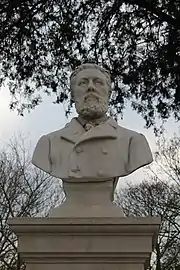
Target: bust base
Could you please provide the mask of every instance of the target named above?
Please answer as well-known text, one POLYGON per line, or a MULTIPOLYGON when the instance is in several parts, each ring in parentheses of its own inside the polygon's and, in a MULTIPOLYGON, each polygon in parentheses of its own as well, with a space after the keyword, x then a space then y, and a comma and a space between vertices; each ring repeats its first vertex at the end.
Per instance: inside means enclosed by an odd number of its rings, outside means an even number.
POLYGON ((99 182, 65 182, 63 183, 65 194, 66 192, 66 198, 65 202, 61 205, 51 210, 48 217, 71 217, 75 218, 80 217, 124 217, 124 214, 121 208, 111 201, 112 197, 113 189, 113 179, 99 182))

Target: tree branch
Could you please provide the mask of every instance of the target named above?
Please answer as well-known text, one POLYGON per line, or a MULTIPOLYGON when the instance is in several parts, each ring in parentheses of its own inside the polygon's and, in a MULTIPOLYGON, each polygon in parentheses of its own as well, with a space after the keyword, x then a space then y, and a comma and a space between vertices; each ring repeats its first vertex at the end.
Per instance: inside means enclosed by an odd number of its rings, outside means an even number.
MULTIPOLYGON (((159 7, 153 7, 151 3, 151 1, 147 0, 125 0, 125 3, 128 4, 135 4, 139 6, 140 7, 144 8, 152 14, 159 18, 161 22, 166 22, 171 25, 175 28, 179 30, 180 30, 180 20, 175 18, 174 18, 166 13, 162 11, 163 10, 159 7)), ((180 17, 180 14, 179 15, 180 17)))

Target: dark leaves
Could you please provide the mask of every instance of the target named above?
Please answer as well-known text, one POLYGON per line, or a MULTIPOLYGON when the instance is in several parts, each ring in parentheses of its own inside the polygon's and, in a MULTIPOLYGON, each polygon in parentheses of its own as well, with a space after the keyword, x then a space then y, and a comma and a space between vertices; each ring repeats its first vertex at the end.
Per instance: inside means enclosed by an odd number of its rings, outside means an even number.
POLYGON ((16 97, 16 103, 10 106, 21 112, 32 109, 42 101, 39 97, 36 101, 36 95, 40 93, 55 94, 57 103, 64 102, 69 95, 69 78, 70 72, 82 63, 89 61, 102 65, 110 70, 116 95, 112 95, 111 108, 118 113, 123 113, 125 101, 129 100, 142 106, 132 106, 145 120, 148 127, 155 124, 155 115, 163 120, 173 116, 178 120, 180 116, 179 98, 180 72, 180 27, 178 23, 180 16, 180 2, 168 0, 163 2, 163 7, 159 0, 153 2, 136 0, 117 1, 89 0, 80 1, 54 0, 13 1, 5 0, 0 3, 0 80, 9 79, 9 88, 13 97, 16 97))
POLYGON ((59 96, 57 96, 56 102, 57 104, 61 103, 66 100, 68 99, 68 97, 65 93, 61 92, 59 96))

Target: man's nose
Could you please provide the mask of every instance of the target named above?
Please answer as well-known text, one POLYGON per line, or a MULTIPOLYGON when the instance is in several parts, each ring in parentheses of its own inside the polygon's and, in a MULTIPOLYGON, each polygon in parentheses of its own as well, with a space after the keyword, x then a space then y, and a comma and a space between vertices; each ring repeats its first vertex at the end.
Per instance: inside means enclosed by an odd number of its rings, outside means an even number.
POLYGON ((90 80, 88 84, 88 92, 89 92, 93 91, 94 93, 95 89, 95 88, 92 80, 90 80))

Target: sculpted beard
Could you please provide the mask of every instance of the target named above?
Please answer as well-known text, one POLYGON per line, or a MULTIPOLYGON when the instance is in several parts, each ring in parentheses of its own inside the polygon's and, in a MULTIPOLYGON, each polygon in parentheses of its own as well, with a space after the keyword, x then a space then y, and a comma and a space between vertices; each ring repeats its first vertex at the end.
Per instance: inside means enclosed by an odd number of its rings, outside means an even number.
POLYGON ((80 104, 76 104, 77 113, 83 117, 86 118, 99 118, 105 115, 108 109, 108 101, 100 96, 96 94, 92 93, 88 93, 84 98, 84 102, 80 104))

